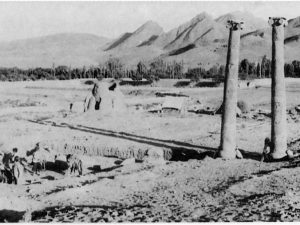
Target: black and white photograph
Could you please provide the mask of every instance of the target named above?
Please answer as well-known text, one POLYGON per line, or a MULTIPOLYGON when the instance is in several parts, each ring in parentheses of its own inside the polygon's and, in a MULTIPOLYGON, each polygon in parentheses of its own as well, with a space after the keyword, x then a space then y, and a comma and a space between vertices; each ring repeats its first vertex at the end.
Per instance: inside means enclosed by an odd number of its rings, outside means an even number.
POLYGON ((0 1, 0 223, 153 223, 228 222, 300 222, 300 1, 0 1))

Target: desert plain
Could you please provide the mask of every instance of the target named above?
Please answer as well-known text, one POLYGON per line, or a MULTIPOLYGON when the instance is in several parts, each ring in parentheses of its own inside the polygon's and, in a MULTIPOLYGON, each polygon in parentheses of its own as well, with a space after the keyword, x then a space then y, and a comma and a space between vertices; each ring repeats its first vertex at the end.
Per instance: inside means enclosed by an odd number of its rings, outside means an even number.
MULTIPOLYGON (((26 152, 34 148, 37 141, 54 152, 62 155, 69 153, 78 155, 83 163, 83 176, 67 175, 64 169, 58 170, 46 164, 46 170, 37 175, 24 171, 24 183, 19 185, 0 184, 0 221, 19 222, 180 222, 203 221, 299 221, 300 217, 300 171, 297 160, 267 163, 260 161, 265 138, 270 137, 271 127, 270 111, 271 98, 270 79, 263 79, 256 81, 255 87, 238 89, 238 99, 247 103, 248 110, 240 115, 237 120, 237 144, 244 157, 243 159, 227 160, 213 157, 220 144, 221 115, 197 113, 197 109, 217 109, 222 102, 223 87, 208 88, 174 87, 176 80, 161 80, 150 86, 119 86, 120 90, 123 94, 127 111, 103 114, 99 111, 84 113, 70 111, 70 104, 74 102, 82 102, 93 86, 83 80, 59 81, 0 82, 0 137, 1 151, 10 151, 14 147, 18 147, 20 156, 26 156, 26 152), (157 97, 158 92, 178 93, 188 96, 185 113, 154 111, 165 101, 165 97, 157 97), (162 149, 164 153, 150 159, 146 152, 160 153, 162 149)), ((288 148, 298 151, 300 144, 300 115, 295 109, 300 103, 300 80, 288 78, 286 82, 287 106, 288 148)))

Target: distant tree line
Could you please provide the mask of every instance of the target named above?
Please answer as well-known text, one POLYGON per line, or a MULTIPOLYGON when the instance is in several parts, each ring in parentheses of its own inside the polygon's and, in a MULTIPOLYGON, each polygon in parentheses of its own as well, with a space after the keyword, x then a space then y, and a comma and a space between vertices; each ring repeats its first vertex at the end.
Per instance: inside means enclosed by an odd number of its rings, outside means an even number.
MULTIPOLYGON (((224 65, 215 65, 208 69, 201 67, 189 68, 184 73, 184 67, 183 62, 167 62, 160 58, 158 58, 147 64, 141 61, 137 64, 135 68, 126 68, 119 58, 110 58, 105 63, 98 66, 94 66, 78 68, 73 68, 66 66, 52 66, 52 68, 41 68, 21 69, 16 67, 10 68, 0 68, 0 81, 12 81, 35 80, 55 80, 53 79, 64 80, 88 78, 92 79, 95 78, 99 79, 104 78, 113 78, 117 79, 124 78, 131 78, 134 80, 140 80, 145 79, 153 81, 153 80, 166 79, 179 79, 186 78, 195 81, 202 79, 212 78, 213 80, 223 81, 224 79, 226 69, 224 65)), ((271 60, 264 56, 260 62, 251 62, 247 59, 243 59, 239 64, 239 79, 270 78, 271 74, 271 60)), ((300 61, 295 60, 291 63, 286 63, 284 67, 285 75, 287 77, 300 77, 300 61)))
POLYGON ((287 62, 284 67, 285 75, 287 77, 293 77, 300 78, 300 61, 296 60, 292 61, 292 62, 288 64, 287 62))
POLYGON ((222 81, 224 80, 225 72, 225 66, 223 65, 219 65, 221 66, 214 65, 214 66, 207 70, 204 68, 200 67, 188 69, 186 73, 185 74, 185 78, 190 79, 193 81, 198 81, 201 79, 209 79, 211 78, 215 80, 222 81))
POLYGON ((0 68, 0 81, 12 81, 35 80, 52 80, 56 79, 61 80, 80 79, 85 78, 95 78, 99 79, 104 78, 113 78, 117 79, 124 78, 131 78, 134 80, 142 80, 143 78, 149 80, 157 80, 163 78, 177 79, 184 78, 183 67, 183 63, 181 62, 179 63, 175 61, 171 62, 166 62, 161 59, 157 59, 152 61, 149 65, 147 65, 141 61, 137 64, 136 68, 130 69, 126 68, 121 62, 118 58, 109 58, 103 65, 86 67, 78 68, 73 68, 66 66, 60 66, 49 68, 41 68, 21 69, 16 67, 10 68, 0 68))
POLYGON ((269 59, 265 56, 264 55, 261 61, 262 62, 252 63, 254 62, 249 62, 248 59, 244 59, 240 62, 239 67, 239 79, 244 80, 246 79, 269 78, 271 77, 271 60, 269 59))
MULTIPOLYGON (((241 80, 255 79, 264 78, 269 78, 271 75, 271 60, 269 59, 265 56, 264 55, 261 61, 262 62, 256 62, 258 63, 251 62, 250 63, 248 59, 243 59, 239 64, 239 73, 238 75, 241 80)), ((201 67, 193 68, 187 69, 189 70, 185 73, 185 77, 191 79, 195 81, 199 81, 200 79, 204 79, 211 78, 218 81, 224 81, 226 67, 223 65, 215 65, 213 66, 207 70, 201 67)))

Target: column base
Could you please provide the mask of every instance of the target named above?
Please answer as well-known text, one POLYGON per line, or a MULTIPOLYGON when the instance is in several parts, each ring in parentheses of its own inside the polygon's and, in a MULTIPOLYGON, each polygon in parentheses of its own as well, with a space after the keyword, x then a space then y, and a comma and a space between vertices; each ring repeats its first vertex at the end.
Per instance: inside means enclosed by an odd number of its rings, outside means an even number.
POLYGON ((288 156, 287 155, 285 151, 283 152, 278 152, 280 153, 276 152, 278 153, 272 153, 271 156, 274 160, 279 160, 284 158, 288 156))
POLYGON ((228 151, 228 150, 226 151, 225 149, 225 151, 221 149, 220 148, 218 155, 218 157, 225 159, 236 159, 236 153, 235 149, 234 151, 228 151))

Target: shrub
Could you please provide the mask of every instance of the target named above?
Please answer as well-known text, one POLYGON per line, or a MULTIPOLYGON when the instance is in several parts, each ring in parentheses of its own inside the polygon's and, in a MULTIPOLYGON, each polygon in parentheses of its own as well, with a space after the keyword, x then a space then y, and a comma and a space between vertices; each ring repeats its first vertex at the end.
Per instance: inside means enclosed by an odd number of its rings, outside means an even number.
POLYGON ((132 81, 122 81, 118 84, 122 86, 123 85, 128 85, 137 86, 144 85, 148 85, 152 84, 152 81, 146 80, 148 81, 134 80, 132 81))
POLYGON ((189 81, 179 81, 173 86, 178 87, 184 87, 189 86, 191 82, 189 81))
POLYGON ((95 82, 92 80, 87 80, 83 83, 86 85, 93 85, 95 82))
POLYGON ((219 87, 221 82, 215 81, 205 81, 203 82, 199 82, 194 86, 199 87, 219 87))

